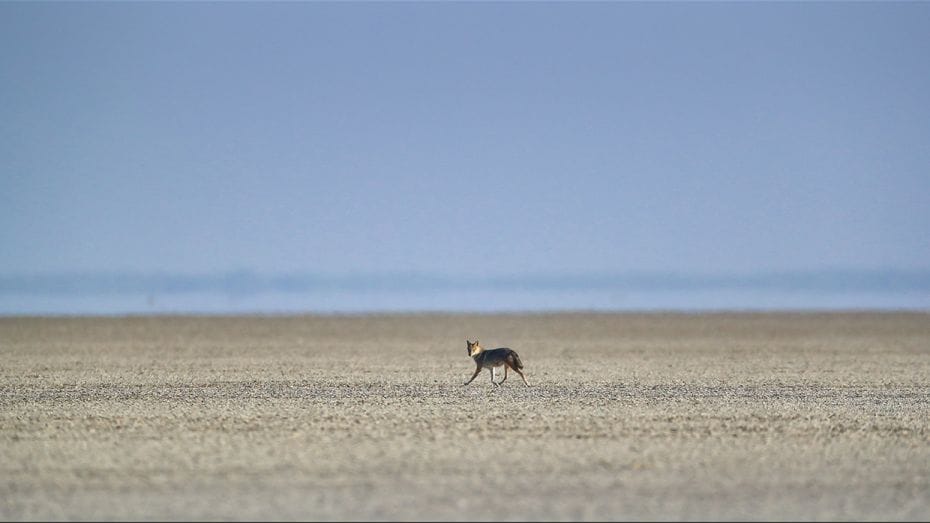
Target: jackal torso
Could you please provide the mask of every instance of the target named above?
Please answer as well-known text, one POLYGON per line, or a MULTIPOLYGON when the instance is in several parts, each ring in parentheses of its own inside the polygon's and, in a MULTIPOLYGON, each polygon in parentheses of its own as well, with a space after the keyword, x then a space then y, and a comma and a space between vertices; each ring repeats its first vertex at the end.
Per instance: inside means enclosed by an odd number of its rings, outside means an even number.
POLYGON ((495 367, 502 366, 513 351, 508 348, 496 348, 498 349, 484 350, 473 357, 476 363, 477 364, 482 367, 495 367))

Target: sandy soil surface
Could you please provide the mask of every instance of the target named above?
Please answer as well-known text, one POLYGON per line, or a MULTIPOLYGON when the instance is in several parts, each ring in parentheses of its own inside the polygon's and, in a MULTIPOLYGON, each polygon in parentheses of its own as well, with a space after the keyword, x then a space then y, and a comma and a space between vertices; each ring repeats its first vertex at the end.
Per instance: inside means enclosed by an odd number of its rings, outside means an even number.
POLYGON ((0 519, 23 519, 762 519, 930 520, 930 313, 613 314, 231 317, 0 318, 0 519), (474 367, 465 350, 465 338, 516 349, 524 361, 530 388, 513 375, 501 388, 490 385, 487 372, 463 388, 474 367))

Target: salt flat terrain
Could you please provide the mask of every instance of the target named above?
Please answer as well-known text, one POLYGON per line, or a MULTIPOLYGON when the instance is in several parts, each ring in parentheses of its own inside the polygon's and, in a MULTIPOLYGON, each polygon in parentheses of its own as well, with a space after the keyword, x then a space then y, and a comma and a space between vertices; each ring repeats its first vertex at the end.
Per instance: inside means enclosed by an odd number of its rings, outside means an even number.
POLYGON ((839 313, 458 315, 61 318, 0 318, 0 519, 598 519, 805 519, 930 520, 930 313, 839 313), (461 385, 475 369, 465 350, 465 338, 519 351, 531 387, 514 375, 500 388, 490 385, 486 371, 467 387, 461 385))

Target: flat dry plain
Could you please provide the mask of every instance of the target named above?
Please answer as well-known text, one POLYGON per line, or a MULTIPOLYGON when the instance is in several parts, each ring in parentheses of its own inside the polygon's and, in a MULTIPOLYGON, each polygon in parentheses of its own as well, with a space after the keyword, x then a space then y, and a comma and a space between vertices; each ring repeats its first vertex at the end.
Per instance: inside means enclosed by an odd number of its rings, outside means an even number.
POLYGON ((0 519, 44 519, 497 519, 705 519, 930 520, 930 313, 586 314, 63 318, 0 318, 0 519), (474 367, 465 352, 465 339, 480 339, 486 347, 509 346, 521 354, 531 386, 526 388, 514 374, 501 388, 490 385, 487 372, 463 388, 474 367))

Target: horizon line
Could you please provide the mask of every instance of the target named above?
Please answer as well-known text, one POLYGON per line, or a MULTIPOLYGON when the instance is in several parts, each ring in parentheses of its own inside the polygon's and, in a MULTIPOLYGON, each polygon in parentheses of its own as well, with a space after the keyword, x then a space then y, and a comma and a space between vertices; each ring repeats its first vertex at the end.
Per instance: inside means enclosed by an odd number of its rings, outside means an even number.
POLYGON ((527 274, 503 273, 490 275, 452 274, 424 271, 364 271, 336 273, 318 271, 264 272, 247 269, 194 273, 163 271, 51 271, 28 274, 0 274, 0 295, 59 295, 215 293, 237 295, 281 292, 285 293, 399 291, 425 292, 447 290, 549 291, 633 290, 644 291, 759 290, 838 292, 889 292, 930 291, 930 269, 864 269, 828 268, 800 270, 770 270, 749 272, 647 271, 592 271, 540 272, 527 274))

